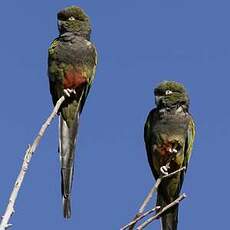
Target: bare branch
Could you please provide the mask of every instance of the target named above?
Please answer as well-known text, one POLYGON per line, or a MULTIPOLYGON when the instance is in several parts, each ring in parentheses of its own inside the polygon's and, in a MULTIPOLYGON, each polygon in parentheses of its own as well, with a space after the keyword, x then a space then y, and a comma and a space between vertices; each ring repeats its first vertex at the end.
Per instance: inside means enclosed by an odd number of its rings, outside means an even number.
POLYGON ((120 230, 124 230, 128 228, 129 227, 142 219, 153 212, 160 209, 160 206, 157 206, 147 211, 140 216, 138 217, 134 220, 129 223, 121 228, 120 230))
MULTIPOLYGON (((162 176, 158 178, 154 185, 144 200, 138 212, 130 223, 133 222, 133 224, 129 225, 129 230, 133 230, 136 222, 137 222, 136 220, 141 216, 150 200, 151 200, 152 197, 154 192, 156 192, 162 180, 172 176, 180 172, 180 171, 184 171, 186 168, 187 167, 183 167, 169 174, 165 175, 162 176)), ((126 226, 125 230, 127 228, 126 226)))
POLYGON ((185 166, 167 175, 162 176, 162 179, 164 179, 172 176, 178 173, 178 172, 186 170, 186 167, 185 166))
POLYGON ((14 212, 14 207, 17 197, 19 191, 21 187, 24 177, 26 173, 33 154, 36 150, 37 146, 39 145, 40 141, 44 134, 46 130, 54 118, 58 111, 61 105, 64 101, 66 96, 62 96, 57 102, 52 112, 46 121, 42 126, 39 132, 32 145, 29 145, 26 151, 21 169, 19 173, 10 196, 8 204, 3 217, 2 218, 0 226, 0 230, 5 230, 11 226, 12 225, 8 223, 11 217, 14 212))
POLYGON ((186 198, 186 194, 184 193, 181 195, 175 200, 168 205, 166 206, 160 211, 155 215, 151 217, 143 223, 137 227, 137 230, 142 230, 153 221, 161 216, 164 212, 177 204, 185 198, 186 198))

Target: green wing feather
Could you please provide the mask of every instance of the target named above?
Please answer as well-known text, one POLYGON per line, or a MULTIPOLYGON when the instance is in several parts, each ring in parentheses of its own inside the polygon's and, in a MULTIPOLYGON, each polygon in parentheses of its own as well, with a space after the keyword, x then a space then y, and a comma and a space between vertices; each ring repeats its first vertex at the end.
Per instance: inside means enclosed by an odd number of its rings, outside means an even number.
POLYGON ((195 124, 192 118, 192 116, 188 125, 187 135, 185 143, 184 154, 183 168, 185 165, 186 169, 185 171, 181 172, 180 177, 180 186, 178 186, 178 192, 179 192, 182 186, 184 179, 185 174, 187 170, 189 162, 191 157, 193 144, 195 137, 195 124))
POLYGON ((56 48, 59 44, 60 43, 57 38, 51 44, 48 50, 48 71, 50 90, 54 106, 58 100, 63 94, 63 84, 64 72, 63 70, 56 61, 57 54, 56 52, 56 48))
POLYGON ((195 124, 193 120, 192 121, 192 117, 191 119, 188 126, 187 136, 186 140, 185 149, 185 155, 184 164, 183 164, 186 168, 187 171, 187 168, 189 161, 191 157, 192 150, 193 144, 195 137, 195 124))
POLYGON ((149 164, 153 174, 156 180, 159 176, 158 173, 155 169, 153 165, 152 158, 152 146, 151 133, 153 122, 153 118, 155 111, 155 109, 154 109, 149 112, 147 119, 145 123, 144 130, 144 138, 146 150, 149 164))
POLYGON ((80 109, 80 113, 82 112, 85 102, 90 90, 95 76, 97 61, 97 51, 95 47, 96 46, 92 46, 94 47, 95 54, 94 58, 87 58, 86 63, 86 65, 85 70, 88 81, 87 85, 85 87, 83 95, 81 101, 80 109), (91 67, 94 66, 93 68, 91 67))

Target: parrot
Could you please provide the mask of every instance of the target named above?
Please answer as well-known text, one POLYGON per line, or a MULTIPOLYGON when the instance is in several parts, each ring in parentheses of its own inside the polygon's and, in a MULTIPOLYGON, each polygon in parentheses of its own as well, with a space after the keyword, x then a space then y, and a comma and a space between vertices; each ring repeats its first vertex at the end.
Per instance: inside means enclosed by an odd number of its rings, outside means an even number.
POLYGON ((48 49, 48 73, 50 93, 51 93, 53 104, 55 105, 59 98, 65 95, 66 97, 59 110, 59 145, 58 149, 60 158, 61 172, 61 188, 63 203, 63 212, 64 218, 71 218, 71 194, 74 170, 74 166, 76 142, 79 124, 80 115, 94 79, 97 62, 97 53, 95 45, 90 42, 91 27, 90 20, 86 13, 79 6, 69 6, 59 11, 57 14, 59 36, 52 42, 48 49))
MULTIPOLYGON (((144 127, 144 139, 148 162, 155 180, 157 180, 161 175, 166 175, 179 169, 185 166, 185 170, 178 173, 168 178, 163 179, 160 184, 157 191, 157 205, 162 208, 175 200, 179 195, 183 182, 186 171, 188 166, 192 151, 193 144, 195 136, 195 124, 191 115, 189 112, 189 97, 183 84, 173 81, 162 81, 154 90, 155 101, 156 107, 151 110, 148 115, 144 127)), ((164 230, 177 230, 178 218, 178 211, 179 205, 177 204, 161 215, 161 228, 164 230)))

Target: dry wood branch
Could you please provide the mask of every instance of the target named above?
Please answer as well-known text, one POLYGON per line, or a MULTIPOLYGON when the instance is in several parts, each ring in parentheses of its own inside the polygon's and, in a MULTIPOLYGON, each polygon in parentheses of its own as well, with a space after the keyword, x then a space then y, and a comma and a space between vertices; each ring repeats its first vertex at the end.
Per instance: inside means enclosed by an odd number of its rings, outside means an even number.
POLYGON ((129 230, 133 230, 136 223, 139 219, 140 215, 141 217, 147 205, 151 199, 153 195, 154 192, 156 192, 162 180, 166 178, 170 177, 180 172, 180 171, 184 171, 186 168, 187 167, 183 167, 169 174, 159 177, 153 187, 152 187, 150 191, 144 200, 141 206, 138 211, 138 212, 130 223, 132 223, 133 224, 129 224, 125 225, 128 227, 124 228, 125 226, 122 228, 120 229, 124 230, 128 228, 129 226, 129 230))
POLYGON ((155 215, 151 217, 142 224, 137 227, 137 230, 142 230, 153 221, 161 216, 164 212, 177 204, 185 198, 186 198, 186 194, 184 193, 181 195, 175 200, 168 205, 166 206, 160 211, 155 215))
POLYGON ((120 230, 124 230, 128 228, 129 227, 142 219, 153 212, 160 209, 160 206, 157 206, 147 211, 140 216, 135 219, 126 225, 121 228, 120 230))
POLYGON ((5 230, 11 226, 12 225, 8 223, 11 217, 14 212, 14 207, 17 197, 19 191, 26 173, 33 154, 36 150, 37 146, 39 145, 40 141, 44 134, 46 130, 54 118, 58 111, 61 105, 64 101, 66 96, 62 96, 57 102, 52 112, 46 121, 42 126, 39 132, 32 145, 29 145, 26 151, 21 169, 19 173, 15 183, 11 194, 9 200, 7 207, 1 221, 0 228, 0 230, 5 230))

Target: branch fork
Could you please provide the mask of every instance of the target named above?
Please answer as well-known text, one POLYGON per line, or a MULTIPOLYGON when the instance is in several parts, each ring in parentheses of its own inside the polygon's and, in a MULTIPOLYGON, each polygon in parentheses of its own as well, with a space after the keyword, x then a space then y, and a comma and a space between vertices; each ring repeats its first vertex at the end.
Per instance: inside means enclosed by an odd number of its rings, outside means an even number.
MULTIPOLYGON (((137 228, 137 230, 141 230, 143 229, 154 220, 161 216, 166 210, 177 204, 186 197, 185 193, 184 193, 171 203, 164 207, 157 206, 144 213, 144 211, 147 205, 150 201, 152 197, 154 192, 156 192, 160 184, 164 179, 172 176, 182 171, 186 170, 186 167, 183 167, 169 174, 167 173, 162 173, 162 174, 157 180, 154 185, 149 192, 144 200, 137 213, 131 222, 130 222, 119 230, 127 230, 125 229, 133 230, 135 226, 136 223, 141 220, 145 217, 153 212, 158 210, 161 209, 158 213, 151 217, 141 225, 137 228)), ((169 167, 168 163, 165 167, 169 167)))

